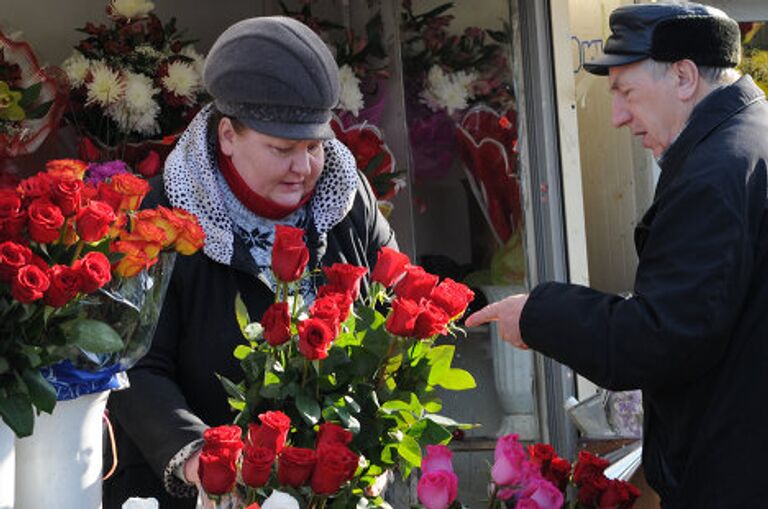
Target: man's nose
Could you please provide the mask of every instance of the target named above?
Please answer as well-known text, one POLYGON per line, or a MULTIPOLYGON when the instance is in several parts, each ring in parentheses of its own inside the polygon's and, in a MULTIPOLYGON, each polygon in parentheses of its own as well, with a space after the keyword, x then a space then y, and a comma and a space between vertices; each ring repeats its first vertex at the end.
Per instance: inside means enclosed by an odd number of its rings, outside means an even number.
POLYGON ((620 127, 624 126, 630 122, 632 118, 632 116, 629 111, 625 106, 623 100, 614 98, 612 102, 612 123, 614 127, 620 127))

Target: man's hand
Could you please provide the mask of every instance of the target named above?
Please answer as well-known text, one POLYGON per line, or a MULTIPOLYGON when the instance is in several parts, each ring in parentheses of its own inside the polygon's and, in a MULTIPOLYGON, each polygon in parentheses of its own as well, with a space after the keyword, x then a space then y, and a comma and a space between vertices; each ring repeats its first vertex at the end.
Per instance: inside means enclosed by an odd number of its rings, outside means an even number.
POLYGON ((497 321, 500 336, 505 341, 518 348, 525 349, 529 347, 523 342, 520 331, 519 321, 522 310, 528 298, 528 294, 517 294, 493 303, 474 313, 466 319, 465 325, 469 327, 474 327, 492 321, 497 321))

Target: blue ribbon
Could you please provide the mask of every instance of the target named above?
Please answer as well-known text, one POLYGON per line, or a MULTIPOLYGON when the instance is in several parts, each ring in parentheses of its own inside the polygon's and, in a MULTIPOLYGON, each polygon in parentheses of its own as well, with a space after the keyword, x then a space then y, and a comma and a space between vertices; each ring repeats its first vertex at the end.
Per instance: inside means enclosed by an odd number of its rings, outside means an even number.
POLYGON ((42 376, 56 389, 57 401, 71 400, 84 395, 122 388, 123 384, 116 374, 123 370, 118 365, 114 365, 94 371, 88 371, 76 368, 70 360, 65 360, 51 366, 41 369, 42 376))

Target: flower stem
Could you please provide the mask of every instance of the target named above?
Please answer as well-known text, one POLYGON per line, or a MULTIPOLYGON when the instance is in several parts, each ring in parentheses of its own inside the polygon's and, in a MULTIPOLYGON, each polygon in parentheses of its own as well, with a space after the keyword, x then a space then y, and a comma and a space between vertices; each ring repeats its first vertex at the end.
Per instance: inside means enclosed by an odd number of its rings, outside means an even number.
POLYGON ((71 265, 75 263, 79 258, 82 251, 84 247, 84 242, 81 240, 79 240, 75 249, 75 250, 71 263, 71 265))
POLYGON ((499 490, 499 486, 495 484, 492 494, 490 498, 488 507, 489 509, 493 509, 496 507, 497 495, 499 490))

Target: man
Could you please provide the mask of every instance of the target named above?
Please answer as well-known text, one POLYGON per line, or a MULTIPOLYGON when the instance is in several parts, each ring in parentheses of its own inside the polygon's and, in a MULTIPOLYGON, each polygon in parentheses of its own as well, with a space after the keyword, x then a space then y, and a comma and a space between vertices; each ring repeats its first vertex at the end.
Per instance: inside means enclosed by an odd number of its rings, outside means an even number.
POLYGON ((515 346, 534 349, 569 366, 601 386, 616 390, 643 389, 645 413, 643 465, 650 484, 659 492, 665 508, 766 507, 763 464, 768 458, 768 182, 768 104, 749 76, 739 77, 735 70, 740 54, 740 36, 737 23, 718 10, 693 3, 678 5, 655 3, 619 7, 610 15, 611 34, 604 47, 604 55, 584 67, 590 72, 606 76, 613 96, 613 125, 630 129, 657 158, 662 171, 653 203, 634 232, 639 259, 632 298, 623 298, 572 284, 544 283, 527 295, 517 295, 488 306, 466 319, 467 326, 497 320, 502 337, 515 346))

